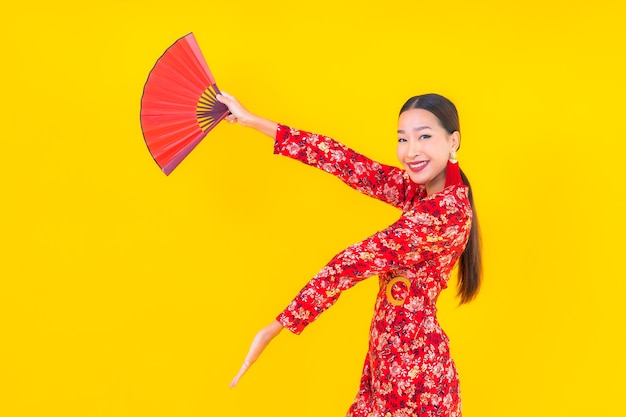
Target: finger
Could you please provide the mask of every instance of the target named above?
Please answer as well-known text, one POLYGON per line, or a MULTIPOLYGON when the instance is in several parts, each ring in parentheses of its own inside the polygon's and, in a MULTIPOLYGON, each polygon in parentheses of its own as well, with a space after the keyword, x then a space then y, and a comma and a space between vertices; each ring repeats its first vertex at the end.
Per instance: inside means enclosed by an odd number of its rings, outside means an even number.
POLYGON ((234 97, 233 96, 229 94, 224 91, 220 91, 220 94, 227 98, 227 99, 234 100, 234 97))
POLYGON ((225 105, 230 108, 230 107, 233 103, 233 99, 229 97, 223 93, 216 95, 216 100, 221 103, 225 105))
POLYGON ((216 100, 221 103, 224 104, 229 107, 235 103, 236 103, 236 100, 231 96, 223 92, 220 92, 220 93, 216 95, 216 100))
POLYGON ((229 386, 230 388, 234 388, 238 384, 239 380, 240 379, 242 375, 240 371, 233 379, 230 383, 229 386))
POLYGON ((247 361, 245 361, 237 374, 233 379, 230 384, 230 388, 232 388, 236 386, 243 375, 246 373, 250 366, 250 363, 247 361))

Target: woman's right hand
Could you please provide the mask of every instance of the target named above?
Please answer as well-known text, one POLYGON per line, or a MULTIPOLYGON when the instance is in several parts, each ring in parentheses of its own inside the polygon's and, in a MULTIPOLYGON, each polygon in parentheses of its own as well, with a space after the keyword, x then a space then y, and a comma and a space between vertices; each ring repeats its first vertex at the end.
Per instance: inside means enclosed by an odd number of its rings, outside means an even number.
POLYGON ((230 114, 224 119, 231 123, 237 123, 242 126, 253 128, 273 138, 275 137, 277 127, 276 123, 256 115, 247 110, 236 98, 222 91, 221 93, 216 96, 216 99, 228 107, 230 114))
POLYGON ((243 126, 248 126, 248 124, 255 116, 240 104, 236 98, 224 92, 219 93, 216 97, 217 100, 227 106, 230 112, 230 114, 224 119, 231 123, 238 123, 243 126))

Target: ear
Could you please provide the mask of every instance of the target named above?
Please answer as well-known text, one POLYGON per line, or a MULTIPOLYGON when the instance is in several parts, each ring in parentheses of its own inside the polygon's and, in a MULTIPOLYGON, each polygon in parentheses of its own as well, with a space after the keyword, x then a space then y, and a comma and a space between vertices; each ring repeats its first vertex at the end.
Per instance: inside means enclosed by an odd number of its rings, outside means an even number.
POLYGON ((451 151, 457 152, 460 147, 460 139, 461 141, 460 133, 459 131, 455 131, 450 135, 450 139, 451 151))

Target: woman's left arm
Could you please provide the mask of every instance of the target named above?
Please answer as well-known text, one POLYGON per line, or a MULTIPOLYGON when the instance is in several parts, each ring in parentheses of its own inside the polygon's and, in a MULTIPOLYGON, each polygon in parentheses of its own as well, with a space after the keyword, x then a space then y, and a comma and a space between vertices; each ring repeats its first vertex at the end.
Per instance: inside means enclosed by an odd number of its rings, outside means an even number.
POLYGON ((336 302, 341 293, 367 278, 385 272, 406 268, 421 262, 433 262, 440 265, 445 262, 452 263, 457 259, 465 246, 471 225, 471 212, 467 203, 468 210, 461 209, 455 204, 446 204, 444 196, 421 202, 421 208, 404 214, 396 223, 361 242, 351 246, 337 255, 305 286, 288 306, 277 318, 282 325, 294 333, 299 334, 323 312, 336 302))

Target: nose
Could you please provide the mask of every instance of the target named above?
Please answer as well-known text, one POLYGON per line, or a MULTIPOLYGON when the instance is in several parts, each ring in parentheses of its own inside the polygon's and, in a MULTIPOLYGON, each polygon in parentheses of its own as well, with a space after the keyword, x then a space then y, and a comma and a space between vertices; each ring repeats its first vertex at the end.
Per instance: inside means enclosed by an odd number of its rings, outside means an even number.
POLYGON ((408 151, 408 155, 410 159, 413 159, 421 154, 421 146, 420 141, 414 138, 410 138, 409 141, 408 151))

